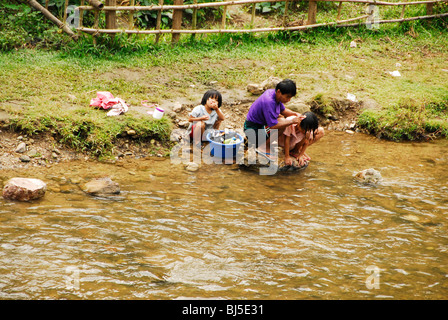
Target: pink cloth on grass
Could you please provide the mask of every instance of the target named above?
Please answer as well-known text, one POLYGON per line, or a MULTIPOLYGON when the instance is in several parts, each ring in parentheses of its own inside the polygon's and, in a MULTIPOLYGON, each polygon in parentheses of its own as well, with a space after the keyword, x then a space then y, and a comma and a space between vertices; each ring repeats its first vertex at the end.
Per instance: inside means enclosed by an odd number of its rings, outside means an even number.
POLYGON ((120 98, 116 98, 109 92, 99 91, 101 92, 97 92, 97 97, 90 100, 90 106, 101 108, 106 110, 117 104, 121 103, 125 104, 125 102, 120 98))

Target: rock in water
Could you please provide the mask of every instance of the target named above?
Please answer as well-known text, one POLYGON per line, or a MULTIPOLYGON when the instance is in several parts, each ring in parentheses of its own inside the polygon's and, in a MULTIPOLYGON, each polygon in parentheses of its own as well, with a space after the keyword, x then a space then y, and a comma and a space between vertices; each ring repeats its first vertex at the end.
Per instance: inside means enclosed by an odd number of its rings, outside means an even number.
POLYGON ((12 178, 6 182, 3 191, 3 197, 6 199, 21 201, 28 201, 38 199, 44 196, 47 187, 45 183, 39 179, 23 178, 12 178))
POLYGON ((380 182, 382 178, 380 172, 374 169, 370 168, 371 169, 366 169, 357 173, 355 177, 358 181, 363 183, 370 184, 376 184, 380 182))
POLYGON ((284 161, 279 161, 279 160, 271 162, 257 155, 253 149, 249 149, 244 155, 243 161, 238 166, 243 169, 247 169, 253 171, 257 171, 261 174, 266 175, 272 175, 276 174, 280 172, 299 172, 308 167, 308 161, 304 166, 299 166, 297 160, 293 160, 292 165, 285 165, 284 161))
POLYGON ((279 165, 278 170, 281 172, 294 172, 302 170, 307 168, 309 163, 310 162, 307 162, 302 166, 299 165, 298 161, 294 159, 292 163, 292 165, 286 165, 284 161, 281 161, 279 165))
POLYGON ((83 191, 91 195, 110 195, 119 194, 120 192, 119 184, 113 181, 108 177, 104 177, 106 178, 100 178, 94 179, 86 183, 83 187, 83 191))
POLYGON ((194 172, 198 170, 199 169, 199 165, 197 163, 193 162, 189 162, 185 167, 185 168, 187 171, 194 172))

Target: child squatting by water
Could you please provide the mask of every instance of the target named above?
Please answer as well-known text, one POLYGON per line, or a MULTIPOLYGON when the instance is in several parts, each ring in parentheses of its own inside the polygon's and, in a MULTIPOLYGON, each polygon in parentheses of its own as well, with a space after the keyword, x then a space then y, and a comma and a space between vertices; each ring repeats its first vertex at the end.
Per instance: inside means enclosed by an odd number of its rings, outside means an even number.
POLYGON ((312 159, 306 154, 307 148, 321 139, 324 135, 324 129, 318 125, 318 118, 313 112, 309 111, 304 113, 305 118, 300 120, 299 124, 292 124, 286 128, 280 136, 278 142, 279 146, 283 147, 284 151, 285 165, 292 165, 292 157, 297 159, 299 166, 303 166, 312 159))
POLYGON ((220 92, 216 90, 208 90, 202 97, 201 104, 197 106, 190 112, 188 121, 190 122, 187 132, 190 138, 195 142, 196 146, 200 146, 202 141, 206 141, 206 135, 209 130, 215 129, 219 129, 220 124, 226 119, 220 108, 222 104, 222 96, 220 92))

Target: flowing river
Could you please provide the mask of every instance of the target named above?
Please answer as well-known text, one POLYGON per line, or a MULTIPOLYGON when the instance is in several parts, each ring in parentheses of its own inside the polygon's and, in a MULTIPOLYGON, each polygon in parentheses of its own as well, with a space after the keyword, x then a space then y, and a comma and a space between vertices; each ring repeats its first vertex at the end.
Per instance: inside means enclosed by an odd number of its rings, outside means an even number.
POLYGON ((321 141, 308 150, 312 160, 308 168, 300 172, 267 176, 225 165, 204 165, 196 172, 186 171, 182 164, 172 164, 169 158, 122 160, 115 164, 75 162, 44 168, 0 171, 2 181, 15 176, 37 178, 46 182, 49 190, 41 200, 27 203, 15 202, 0 198, 0 299, 192 299, 201 298, 230 299, 447 299, 448 293, 448 139, 421 143, 395 143, 360 134, 351 135, 339 132, 329 132, 321 141), (90 196, 81 191, 80 185, 97 176, 108 176, 120 184, 121 194, 110 198, 90 196), (377 185, 364 185, 354 180, 355 173, 368 168, 378 169, 384 179, 377 185))

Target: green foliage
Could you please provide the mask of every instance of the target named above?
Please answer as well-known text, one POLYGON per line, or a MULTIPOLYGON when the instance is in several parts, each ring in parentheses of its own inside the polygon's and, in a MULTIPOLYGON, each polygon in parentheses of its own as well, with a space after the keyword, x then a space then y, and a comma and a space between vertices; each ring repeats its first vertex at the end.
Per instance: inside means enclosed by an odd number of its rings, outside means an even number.
POLYGON ((318 93, 311 102, 311 104, 312 110, 322 115, 326 116, 327 114, 331 114, 335 111, 333 106, 332 105, 332 101, 322 93, 318 93))
POLYGON ((0 40, 0 50, 4 51, 8 51, 16 48, 20 48, 26 42, 31 40, 29 35, 33 30, 34 24, 38 25, 41 21, 41 17, 31 11, 30 7, 23 4, 0 4, 0 29, 2 29, 0 40))
POLYGON ((2 30, 0 34, 0 51, 9 51, 26 47, 47 47, 58 48, 68 40, 58 33, 58 28, 46 21, 41 13, 31 9, 29 6, 19 1, 10 1, 13 3, 0 3, 0 30, 2 30))
POLYGON ((362 112, 358 119, 358 125, 366 130, 370 133, 380 137, 396 141, 407 140, 418 140, 426 138, 430 133, 434 136, 443 136, 448 137, 448 99, 440 103, 418 104, 410 101, 396 105, 384 110, 366 110, 362 112))
MULTIPOLYGON (((156 22, 158 13, 158 11, 138 11, 134 14, 137 21, 137 26, 144 28, 152 28, 156 26, 156 22)), ((161 12, 161 27, 163 28, 168 26, 171 24, 173 12, 171 11, 165 11, 167 10, 161 12)), ((158 5, 158 0, 140 0, 140 5, 145 6, 158 5)), ((165 5, 172 5, 174 0, 163 1, 165 5)))
POLYGON ((256 4, 256 10, 261 13, 264 14, 270 13, 272 12, 283 13, 285 8, 285 7, 284 3, 280 2, 262 2, 256 4))
MULTIPOLYGON (((154 28, 156 25, 158 11, 153 10, 151 11, 139 11, 135 13, 135 15, 137 22, 137 26, 144 29, 150 28, 154 28)), ((213 7, 211 8, 202 8, 199 10, 197 10, 197 20, 198 26, 206 22, 211 20, 215 20, 221 16, 222 12, 222 7, 213 7)), ((163 10, 161 13, 161 28, 170 28, 172 24, 173 12, 172 10, 163 10)), ((192 18, 193 13, 193 9, 184 9, 183 22, 185 24, 189 24, 192 18)), ((158 5, 158 0, 140 0, 140 5, 145 6, 158 5)), ((198 0, 197 3, 218 2, 221 0, 198 0)), ((173 0, 165 0, 163 5, 173 5, 173 0)), ((185 0, 183 4, 194 4, 193 0, 185 0)))
MULTIPOLYGON (((403 102, 381 111, 364 110, 359 119, 359 125, 373 133, 389 139, 418 139, 429 133, 448 136, 448 97, 434 101, 446 87, 442 82, 444 74, 436 71, 430 82, 429 76, 416 71, 429 63, 419 61, 429 53, 434 53, 439 60, 445 57, 447 20, 413 21, 381 26, 380 30, 369 30, 364 26, 349 28, 324 27, 298 32, 274 32, 258 34, 206 34, 194 38, 183 36, 176 46, 171 45, 169 36, 155 45, 150 36, 118 34, 114 36, 100 35, 94 38, 83 34, 78 41, 64 43, 65 36, 58 28, 47 22, 41 13, 32 10, 20 0, 12 0, 7 4, 0 4, 0 51, 18 50, 18 52, 2 53, 0 79, 5 84, 0 95, 0 102, 23 98, 36 107, 36 113, 26 109, 11 123, 15 128, 29 132, 51 131, 62 142, 80 150, 87 150, 99 155, 107 154, 118 136, 129 128, 135 130, 141 139, 167 139, 169 132, 168 120, 156 121, 146 118, 133 117, 130 112, 122 117, 107 118, 102 111, 82 108, 64 113, 48 110, 47 102, 54 107, 65 92, 78 96, 79 106, 88 104, 89 92, 94 89, 103 88, 115 93, 124 93, 137 104, 148 95, 161 99, 185 93, 184 89, 190 81, 206 85, 212 79, 228 88, 245 86, 248 81, 256 81, 272 75, 271 65, 276 65, 275 74, 280 77, 307 71, 325 70, 338 75, 349 69, 358 74, 356 83, 349 83, 342 76, 322 84, 321 79, 305 78, 300 80, 301 89, 314 90, 314 105, 324 114, 333 113, 332 91, 355 90, 375 99, 386 96, 394 102, 411 91, 413 99, 420 96, 432 101, 427 104, 403 102), (164 77, 156 76, 155 81, 163 80, 160 86, 146 86, 132 81, 101 79, 102 73, 119 68, 151 69, 154 66, 168 71, 164 77), (409 78, 393 82, 376 72, 379 63, 394 61, 401 56, 413 63, 408 72, 409 78), (356 51, 347 49, 352 39, 360 39, 361 46, 356 51), (58 44, 65 44, 56 52, 18 49, 25 48, 45 48, 58 49, 58 44), (39 83, 54 83, 52 88, 33 84, 34 79, 39 83), (174 81, 180 86, 163 87, 174 81), (16 79, 7 78, 12 71, 16 79)), ((219 16, 220 10, 214 9, 208 13, 200 9, 198 22, 212 20, 219 16)), ((61 14, 62 0, 50 1, 50 10, 57 15, 61 14)), ((85 12, 84 23, 93 22, 92 14, 85 12)), ((192 11, 186 11, 184 23, 188 23, 192 11)), ((308 2, 302 0, 299 4, 302 13, 308 2)), ((431 66, 443 63, 433 59, 431 66)), ((154 17, 149 17, 150 22, 154 23, 154 17)))
POLYGON ((115 60, 118 60, 130 54, 138 53, 142 54, 150 52, 154 50, 154 46, 146 41, 142 41, 135 35, 118 34, 113 37, 105 34, 96 35, 96 43, 94 43, 92 37, 88 36, 79 38, 77 42, 72 42, 63 48, 63 56, 70 56, 79 58, 88 57, 96 57, 115 60))

